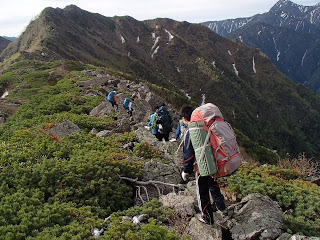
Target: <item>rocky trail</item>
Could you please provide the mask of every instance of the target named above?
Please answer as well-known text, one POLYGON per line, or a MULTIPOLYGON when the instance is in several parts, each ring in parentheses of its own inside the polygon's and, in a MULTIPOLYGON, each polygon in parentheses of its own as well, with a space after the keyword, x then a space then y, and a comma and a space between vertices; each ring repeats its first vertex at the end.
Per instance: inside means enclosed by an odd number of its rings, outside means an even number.
MULTIPOLYGON (((99 131, 92 128, 91 132, 102 138, 116 134, 134 131, 136 136, 133 142, 126 143, 121 147, 132 151, 135 144, 145 142, 158 150, 164 157, 160 160, 153 159, 145 162, 145 173, 143 179, 127 179, 123 176, 119 176, 124 181, 131 181, 136 187, 135 204, 141 205, 155 197, 159 199, 161 203, 176 210, 177 220, 181 222, 182 231, 194 240, 209 239, 234 239, 238 240, 251 239, 318 239, 284 233, 283 212, 279 205, 268 197, 260 194, 252 194, 237 202, 223 191, 228 206, 226 213, 214 212, 215 222, 213 227, 200 222, 195 217, 198 212, 195 185, 195 181, 192 177, 188 183, 183 183, 180 175, 183 163, 183 156, 181 147, 177 152, 180 141, 172 142, 166 142, 158 141, 149 130, 145 128, 148 122, 154 106, 160 105, 165 102, 163 98, 151 92, 147 84, 143 83, 133 83, 132 81, 120 79, 97 70, 90 70, 83 73, 91 80, 78 82, 75 84, 83 89, 83 96, 101 95, 105 98, 107 93, 113 90, 117 91, 118 110, 114 109, 108 101, 103 101, 90 112, 90 116, 102 117, 111 113, 117 121, 111 129, 99 131), (127 112, 121 105, 126 97, 132 98, 133 116, 130 118, 127 112)), ((59 137, 65 136, 71 133, 80 131, 79 127, 70 121, 66 120, 50 128, 51 132, 59 137)), ((174 110, 176 125, 178 121, 177 110, 168 105, 166 106, 174 110)), ((5 119, 5 111, 0 116, 0 121, 5 119)), ((7 102, 8 106, 12 106, 13 102, 7 102)), ((171 132, 170 138, 174 137, 174 132, 171 132)), ((17 105, 13 105, 15 110, 17 105)))

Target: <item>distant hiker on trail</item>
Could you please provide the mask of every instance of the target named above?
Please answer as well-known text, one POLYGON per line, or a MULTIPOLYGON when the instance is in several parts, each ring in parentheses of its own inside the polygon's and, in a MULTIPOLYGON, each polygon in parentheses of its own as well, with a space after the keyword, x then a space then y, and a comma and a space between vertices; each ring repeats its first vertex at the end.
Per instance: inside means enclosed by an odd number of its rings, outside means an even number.
POLYGON ((163 139, 166 141, 169 141, 169 134, 172 130, 172 119, 168 110, 164 104, 162 106, 158 107, 155 108, 155 113, 151 114, 150 119, 148 125, 157 139, 160 141, 163 139))
POLYGON ((113 108, 115 107, 113 106, 116 106, 118 111, 118 105, 116 97, 116 91, 112 91, 110 92, 109 93, 107 97, 107 100, 111 103, 113 108))
MULTIPOLYGON (((200 176, 198 172, 197 166, 195 163, 196 176, 197 196, 200 210, 202 214, 197 216, 199 221, 209 224, 214 224, 213 211, 211 206, 210 197, 210 192, 215 204, 217 209, 221 211, 225 210, 225 204, 223 195, 221 194, 219 186, 217 182, 213 177, 209 176, 200 176)), ((181 174, 183 180, 186 181, 188 180, 188 175, 192 173, 194 168, 195 156, 195 151, 191 142, 190 137, 189 130, 186 130, 183 140, 184 164, 183 170, 181 174)), ((181 108, 180 114, 182 118, 183 123, 187 126, 189 125, 191 119, 191 115, 193 111, 193 107, 189 105, 186 105, 181 108)))
POLYGON ((132 117, 132 113, 133 111, 132 107, 132 103, 130 99, 126 97, 124 100, 123 106, 125 110, 126 109, 127 110, 130 117, 132 117))
POLYGON ((179 139, 177 138, 183 139, 185 131, 185 129, 188 127, 183 123, 183 119, 181 118, 178 123, 176 131, 175 137, 170 140, 170 142, 174 142, 175 141, 179 139))

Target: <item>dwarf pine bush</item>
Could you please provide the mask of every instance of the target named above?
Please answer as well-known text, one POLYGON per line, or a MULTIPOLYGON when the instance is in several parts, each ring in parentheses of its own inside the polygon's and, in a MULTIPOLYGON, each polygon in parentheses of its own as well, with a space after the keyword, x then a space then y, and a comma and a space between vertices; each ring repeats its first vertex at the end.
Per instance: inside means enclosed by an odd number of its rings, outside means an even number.
POLYGON ((257 167, 253 165, 243 164, 237 172, 228 178, 228 192, 236 192, 240 198, 252 193, 260 193, 268 196, 275 201, 277 201, 284 211, 291 209, 293 209, 293 215, 285 214, 284 218, 286 230, 290 233, 296 233, 308 236, 320 236, 319 225, 320 227, 320 190, 318 186, 307 181, 303 175, 294 170, 282 169, 275 166, 271 166, 257 167))

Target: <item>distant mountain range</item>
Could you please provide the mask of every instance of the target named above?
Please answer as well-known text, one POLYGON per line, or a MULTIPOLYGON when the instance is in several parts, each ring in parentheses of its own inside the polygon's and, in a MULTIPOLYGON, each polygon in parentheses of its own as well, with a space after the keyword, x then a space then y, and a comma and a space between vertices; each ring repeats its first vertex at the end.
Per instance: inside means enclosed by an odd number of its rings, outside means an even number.
POLYGON ((5 38, 0 36, 0 53, 4 50, 11 41, 5 38))
POLYGON ((191 100, 199 104, 203 101, 215 103, 220 107, 225 117, 231 124, 253 140, 266 147, 276 150, 283 156, 287 154, 296 155, 304 151, 308 155, 320 158, 320 97, 301 84, 296 84, 278 70, 266 55, 259 50, 250 48, 240 41, 230 40, 220 36, 202 25, 185 22, 179 22, 168 19, 157 19, 145 21, 138 21, 130 17, 114 17, 110 18, 83 10, 74 5, 70 5, 63 9, 57 8, 47 8, 32 22, 15 42, 11 42, 2 52, 0 56, 1 61, 0 70, 4 73, 7 68, 14 69, 14 60, 11 56, 18 53, 21 59, 31 59, 35 61, 51 61, 57 59, 64 59, 80 61, 84 63, 105 67, 126 73, 133 78, 152 83, 166 96, 165 88, 175 91, 177 95, 191 97, 191 100))
POLYGON ((2 36, 1 36, 2 37, 10 41, 14 41, 18 38, 14 37, 2 36))
POLYGON ((254 15, 253 17, 204 22, 203 24, 215 32, 223 36, 230 38, 236 38, 253 48, 258 48, 265 53, 282 72, 298 83, 303 83, 314 91, 320 94, 320 3, 314 6, 304 6, 296 4, 288 0, 280 0, 267 13, 254 15))

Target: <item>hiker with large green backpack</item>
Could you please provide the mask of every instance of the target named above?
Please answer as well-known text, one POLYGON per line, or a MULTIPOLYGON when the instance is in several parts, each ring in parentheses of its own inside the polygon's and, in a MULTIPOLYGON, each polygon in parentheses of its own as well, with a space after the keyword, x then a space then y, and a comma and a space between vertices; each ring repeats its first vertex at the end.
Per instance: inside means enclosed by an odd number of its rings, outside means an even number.
POLYGON ((201 176, 212 176, 215 178, 221 177, 229 175, 238 169, 241 164, 241 157, 235 134, 230 124, 224 120, 224 118, 221 112, 217 106, 211 103, 208 103, 195 109, 191 116, 190 123, 188 127, 192 143, 194 147, 197 161, 198 171, 201 176))
POLYGON ((213 213, 210 200, 210 193, 215 203, 217 209, 222 212, 225 208, 224 198, 217 183, 216 178, 230 174, 240 166, 241 162, 238 148, 232 128, 226 123, 229 129, 225 130, 225 124, 223 124, 222 131, 220 131, 220 122, 218 128, 219 136, 216 136, 216 121, 223 122, 223 117, 218 108, 212 104, 206 104, 194 110, 192 106, 186 105, 182 107, 180 114, 188 128, 185 133, 183 142, 184 156, 184 167, 181 175, 184 181, 187 181, 188 174, 192 173, 194 168, 196 172, 197 192, 198 203, 201 214, 196 217, 201 221, 210 224, 214 223, 213 213), (234 145, 231 150, 227 154, 225 150, 230 145, 234 145), (233 162, 231 169, 229 163, 234 159, 236 163, 233 162), (222 160, 225 164, 220 164, 222 160), (207 162, 210 162, 209 167, 207 162), (222 155, 226 157, 221 158, 222 155))

